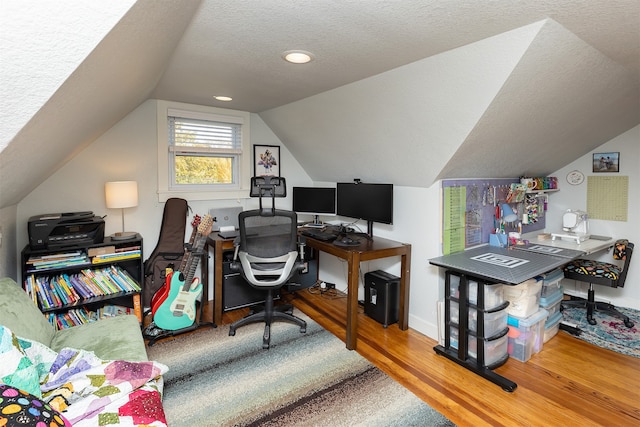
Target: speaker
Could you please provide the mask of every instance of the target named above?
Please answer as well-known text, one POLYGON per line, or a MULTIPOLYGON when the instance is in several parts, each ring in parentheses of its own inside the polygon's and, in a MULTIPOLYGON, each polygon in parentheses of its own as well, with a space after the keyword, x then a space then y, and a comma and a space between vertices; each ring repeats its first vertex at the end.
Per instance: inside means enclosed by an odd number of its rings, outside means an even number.
POLYGON ((393 275, 381 270, 377 270, 365 274, 365 295, 364 310, 365 314, 380 323, 386 328, 389 325, 398 322, 399 312, 399 277, 393 275))

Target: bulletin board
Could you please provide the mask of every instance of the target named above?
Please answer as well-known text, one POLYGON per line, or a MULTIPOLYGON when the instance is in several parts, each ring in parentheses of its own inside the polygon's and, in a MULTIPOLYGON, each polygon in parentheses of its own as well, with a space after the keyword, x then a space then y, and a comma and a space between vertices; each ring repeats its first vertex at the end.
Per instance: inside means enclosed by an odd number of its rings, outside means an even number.
MULTIPOLYGON (((496 207, 506 203, 512 183, 520 183, 518 178, 510 179, 468 179, 442 180, 442 217, 443 221, 442 232, 443 253, 447 254, 456 252, 488 242, 490 234, 494 232, 499 225, 499 217, 496 219, 496 207)), ((513 202, 508 204, 521 219, 527 208, 531 208, 531 203, 538 203, 535 218, 530 224, 521 224, 523 233, 545 229, 545 217, 546 195, 538 194, 527 195, 527 199, 520 202, 513 202)), ((518 231, 518 223, 505 227, 505 232, 518 231)))

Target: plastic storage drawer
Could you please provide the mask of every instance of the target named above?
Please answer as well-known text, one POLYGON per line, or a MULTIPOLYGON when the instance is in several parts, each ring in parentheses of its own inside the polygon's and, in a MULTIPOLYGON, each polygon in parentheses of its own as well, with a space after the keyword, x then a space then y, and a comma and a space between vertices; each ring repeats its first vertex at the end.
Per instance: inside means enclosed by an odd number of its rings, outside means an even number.
MULTIPOLYGON (((506 309, 489 312, 484 312, 484 336, 490 337, 505 329, 507 325, 507 314, 506 309)), ((477 334, 478 316, 478 310, 470 307, 468 314, 468 330, 477 334)), ((450 301, 450 320, 454 323, 459 323, 459 304, 454 301, 450 301)))
MULTIPOLYGON (((484 310, 490 310, 501 305, 504 301, 503 284, 484 284, 484 310)), ((467 299, 470 304, 478 305, 478 282, 473 280, 469 280, 468 285, 468 297, 467 299)), ((455 275, 450 275, 450 296, 459 299, 459 283, 460 277, 455 275)))
MULTIPOLYGON (((507 328, 492 337, 488 338, 478 338, 470 334, 468 336, 467 356, 474 359, 478 359, 477 346, 478 341, 482 342, 484 353, 484 366, 492 369, 501 365, 508 359, 507 344, 508 344, 507 328)), ((458 330, 455 326, 450 326, 450 348, 458 349, 458 330)))
POLYGON ((532 355, 541 351, 544 341, 544 328, 548 313, 545 309, 540 308, 537 312, 530 316, 525 318, 516 317, 509 315, 507 321, 509 326, 508 341, 508 350, 509 356, 517 360, 524 362, 528 361, 532 355))

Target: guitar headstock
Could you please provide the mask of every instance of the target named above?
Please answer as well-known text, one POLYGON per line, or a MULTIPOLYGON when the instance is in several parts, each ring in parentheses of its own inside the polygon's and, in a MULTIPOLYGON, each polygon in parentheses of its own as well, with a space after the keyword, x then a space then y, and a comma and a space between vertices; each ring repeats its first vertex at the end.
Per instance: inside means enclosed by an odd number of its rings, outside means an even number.
POLYGON ((207 214, 202 221, 198 227, 198 231, 201 235, 206 236, 210 234, 212 230, 213 222, 213 218, 211 215, 207 214))
POLYGON ((195 214, 192 222, 191 223, 192 227, 195 228, 199 227, 199 226, 201 222, 201 217, 197 214, 195 214))

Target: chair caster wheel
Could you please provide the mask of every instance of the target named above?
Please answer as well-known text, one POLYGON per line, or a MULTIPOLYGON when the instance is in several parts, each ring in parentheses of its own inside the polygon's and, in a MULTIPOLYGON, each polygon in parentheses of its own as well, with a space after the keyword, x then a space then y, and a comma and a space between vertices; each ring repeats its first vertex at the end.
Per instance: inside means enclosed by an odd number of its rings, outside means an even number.
POLYGON ((235 336, 235 330, 231 330, 230 328, 229 332, 229 336, 235 336))
POLYGON ((634 325, 634 323, 630 321, 625 321, 624 323, 627 328, 632 328, 634 325))
POLYGON ((589 324, 593 325, 597 325, 595 324, 597 323, 595 319, 587 319, 589 324))
POLYGON ((268 350, 270 346, 268 343, 263 343, 262 347, 264 350, 268 350))
POLYGON ((300 329, 300 333, 306 333, 306 327, 301 327, 300 329))

